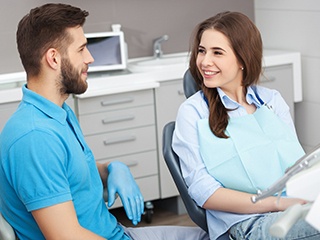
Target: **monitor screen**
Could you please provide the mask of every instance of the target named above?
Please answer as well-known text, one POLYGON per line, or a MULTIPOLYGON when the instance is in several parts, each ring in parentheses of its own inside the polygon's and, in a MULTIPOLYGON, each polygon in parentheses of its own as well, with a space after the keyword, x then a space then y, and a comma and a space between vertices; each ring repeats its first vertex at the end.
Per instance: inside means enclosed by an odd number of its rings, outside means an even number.
POLYGON ((116 70, 122 70, 126 68, 126 58, 124 42, 123 32, 119 31, 117 32, 113 32, 93 33, 85 34, 87 39, 87 47, 94 59, 93 63, 89 65, 89 72, 107 71, 116 70))

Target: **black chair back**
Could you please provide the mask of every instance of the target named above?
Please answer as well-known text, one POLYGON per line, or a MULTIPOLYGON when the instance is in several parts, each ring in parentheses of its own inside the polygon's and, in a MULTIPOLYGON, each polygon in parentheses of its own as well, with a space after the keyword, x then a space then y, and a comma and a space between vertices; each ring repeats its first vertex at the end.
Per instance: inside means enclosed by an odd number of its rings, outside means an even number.
POLYGON ((163 133, 163 155, 170 172, 177 187, 185 206, 190 217, 194 223, 195 223, 204 230, 208 233, 208 229, 206 219, 206 214, 204 209, 198 206, 190 196, 189 197, 187 186, 183 178, 180 167, 179 158, 172 149, 172 137, 175 126, 175 122, 169 122, 164 126, 163 133))

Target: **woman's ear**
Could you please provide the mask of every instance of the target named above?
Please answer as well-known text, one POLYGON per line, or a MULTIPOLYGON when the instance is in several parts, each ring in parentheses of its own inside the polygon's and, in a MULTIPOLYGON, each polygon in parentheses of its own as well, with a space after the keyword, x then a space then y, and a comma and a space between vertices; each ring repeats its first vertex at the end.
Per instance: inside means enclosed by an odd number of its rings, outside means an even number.
POLYGON ((48 66, 49 67, 56 70, 57 69, 59 69, 60 64, 61 60, 61 56, 59 52, 54 48, 49 48, 51 49, 48 49, 45 55, 45 60, 48 66))

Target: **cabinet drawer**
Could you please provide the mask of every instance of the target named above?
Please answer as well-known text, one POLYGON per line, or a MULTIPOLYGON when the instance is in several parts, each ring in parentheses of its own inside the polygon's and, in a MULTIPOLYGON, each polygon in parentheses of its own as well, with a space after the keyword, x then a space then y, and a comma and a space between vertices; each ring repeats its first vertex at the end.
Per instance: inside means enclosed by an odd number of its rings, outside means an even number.
MULTIPOLYGON (((139 186, 141 192, 144 198, 144 201, 149 201, 157 199, 159 199, 160 195, 159 194, 159 180, 157 175, 153 176, 151 176, 149 177, 136 179, 136 181, 139 186)), ((121 207, 122 205, 120 198, 121 197, 118 197, 115 202, 111 209, 114 208, 121 207)))
POLYGON ((96 161, 102 163, 117 160, 124 163, 129 167, 131 172, 134 177, 134 178, 138 178, 145 177, 158 174, 157 155, 157 153, 154 149, 153 151, 143 152, 144 153, 133 154, 125 156, 102 160, 96 161))
POLYGON ((79 121, 83 131, 84 135, 88 135, 107 132, 120 130, 127 129, 149 125, 155 125, 154 108, 153 104, 148 106, 145 106, 106 112, 98 113, 87 115, 83 115, 79 117, 79 121))
POLYGON ((145 105, 153 105, 154 100, 153 99, 153 91, 149 89, 150 90, 146 90, 115 94, 108 95, 102 96, 83 99, 77 99, 78 105, 78 113, 79 115, 91 113, 121 109, 128 108, 145 105))
POLYGON ((97 160, 99 159, 108 158, 130 154, 135 153, 147 151, 156 149, 156 144, 155 129, 154 125, 151 126, 138 128, 109 133, 90 136, 85 137, 88 144, 92 150, 94 155, 97 160))

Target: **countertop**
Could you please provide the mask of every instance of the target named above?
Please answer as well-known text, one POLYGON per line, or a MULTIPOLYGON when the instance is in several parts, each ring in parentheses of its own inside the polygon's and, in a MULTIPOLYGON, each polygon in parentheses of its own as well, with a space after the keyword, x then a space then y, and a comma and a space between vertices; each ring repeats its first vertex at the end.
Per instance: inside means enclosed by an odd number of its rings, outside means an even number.
MULTIPOLYGON (((98 73, 89 75, 88 80, 88 90, 83 94, 75 96, 81 98, 85 98, 109 94, 156 88, 160 86, 160 82, 169 80, 182 79, 184 74, 188 67, 187 53, 179 53, 177 54, 169 54, 165 56, 173 57, 177 55, 181 56, 185 56, 185 60, 178 64, 164 66, 160 69, 150 70, 146 72, 130 72, 130 63, 141 60, 143 59, 132 59, 128 61, 128 70, 120 73, 98 73)), ((300 52, 295 52, 272 50, 264 49, 263 66, 267 67, 288 64, 293 64, 294 103, 302 101, 301 59, 300 52)), ((20 101, 22 96, 21 85, 25 83, 26 75, 24 72, 16 72, 18 73, 0 74, 0 104, 12 102, 20 101)))

